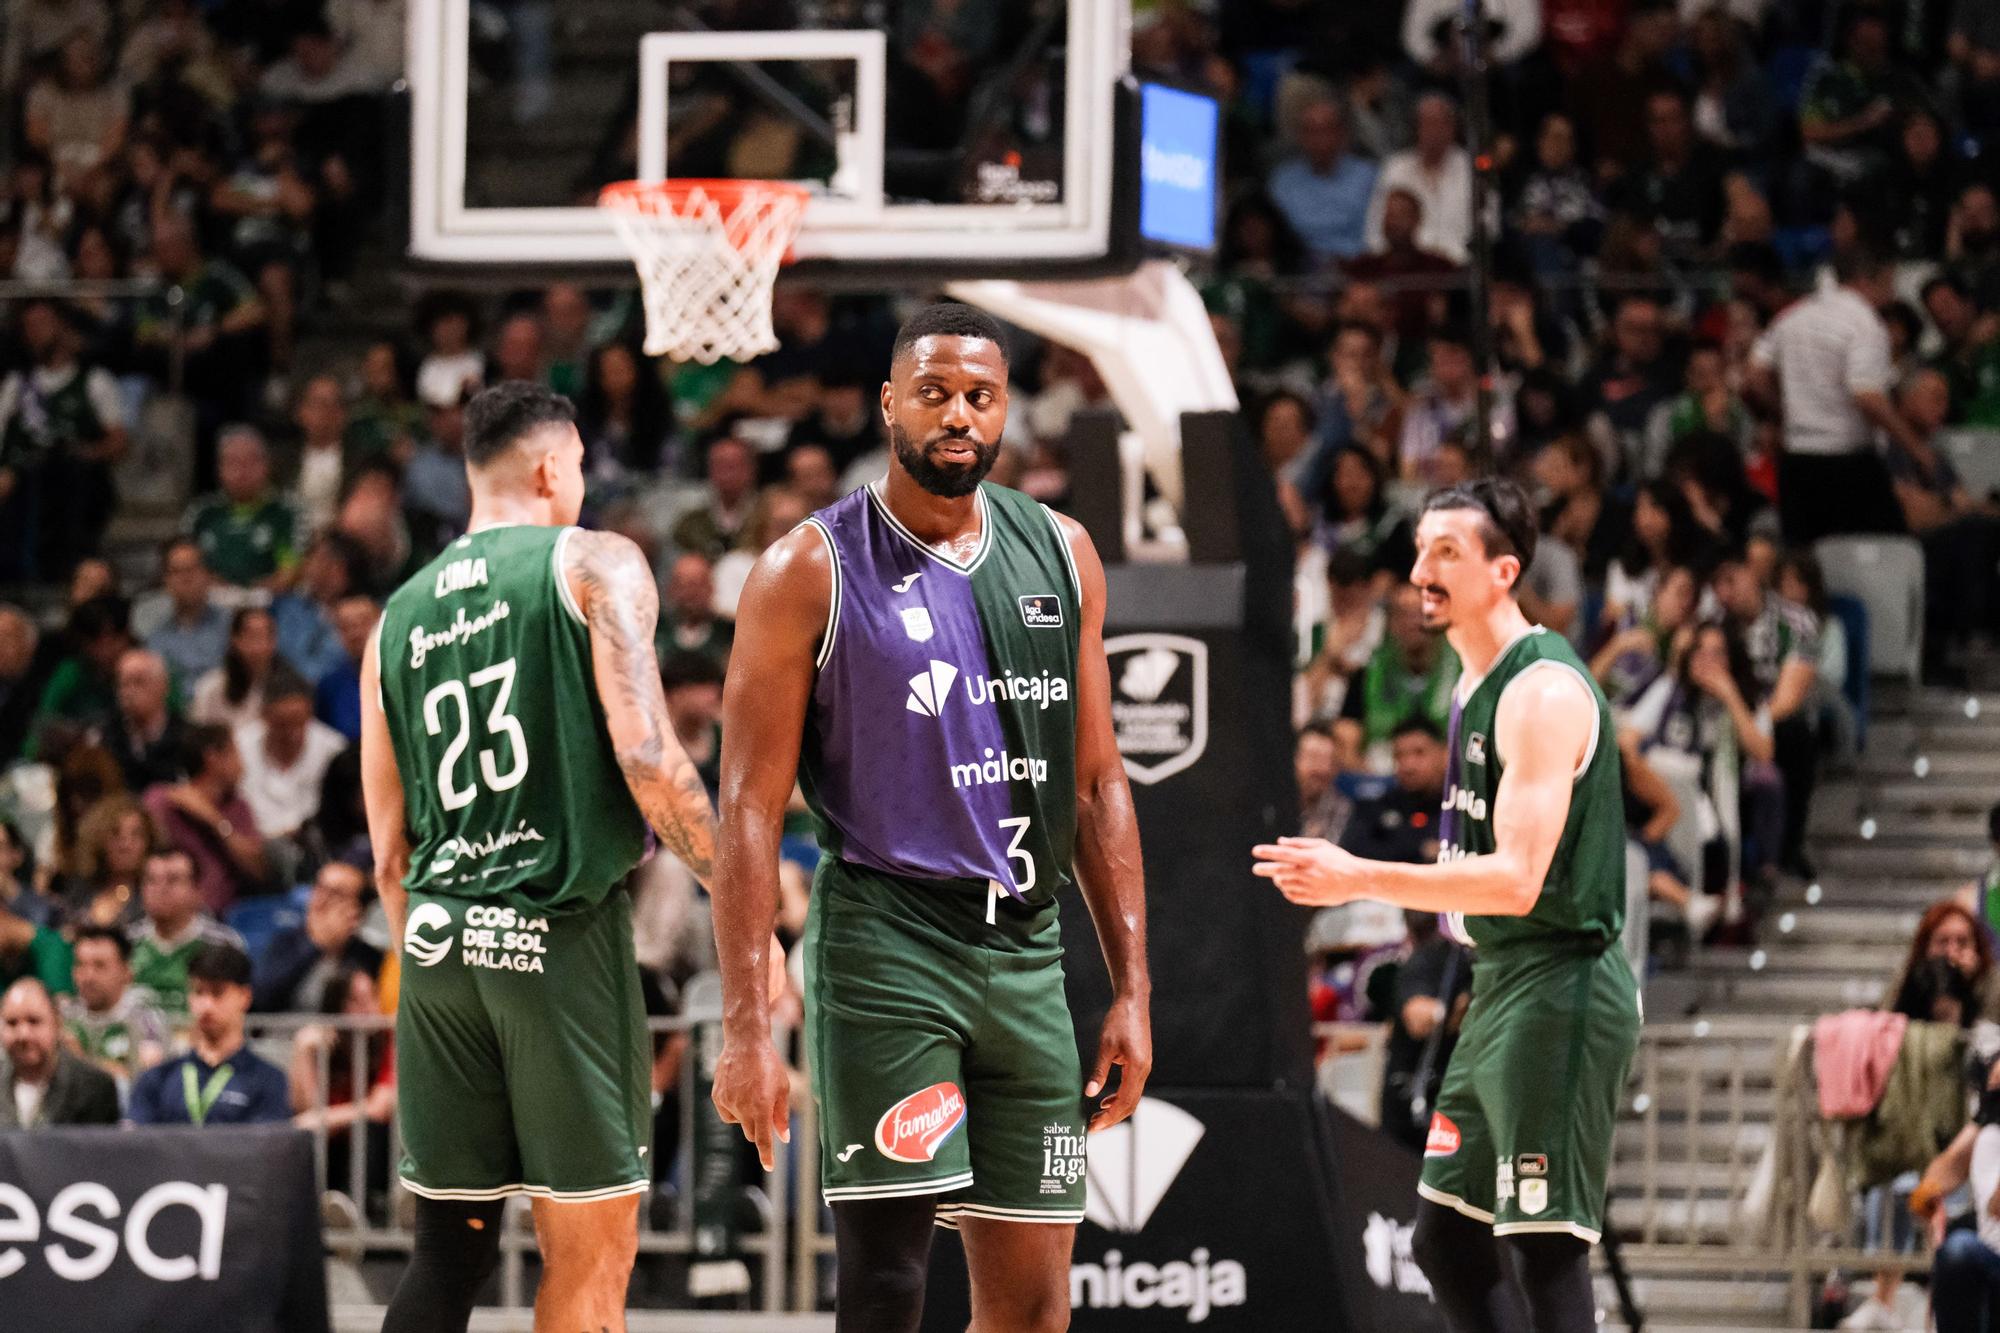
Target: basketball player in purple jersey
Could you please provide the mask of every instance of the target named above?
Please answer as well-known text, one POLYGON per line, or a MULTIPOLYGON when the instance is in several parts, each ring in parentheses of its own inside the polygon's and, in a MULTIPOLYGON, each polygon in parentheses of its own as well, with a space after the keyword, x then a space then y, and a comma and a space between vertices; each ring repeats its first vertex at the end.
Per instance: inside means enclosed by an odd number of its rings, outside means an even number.
POLYGON ((783 812, 796 780, 815 811, 822 849, 805 938, 808 1063, 820 1114, 819 1177, 835 1218, 840 1333, 904 1333, 919 1326, 933 1225, 961 1230, 970 1273, 974 1330, 1031 1333, 1068 1328, 1070 1247, 1084 1208, 1086 1133, 1122 1121, 1138 1103, 1151 1063, 1141 857, 1132 800, 1111 726, 1103 567, 1083 530, 1015 491, 984 485, 1006 421, 1008 364, 999 325, 970 306, 931 305, 899 330, 880 406, 894 446, 887 478, 819 512, 763 555, 744 589, 724 705, 721 820, 714 914, 725 994, 725 1043, 712 1094, 724 1119, 741 1125, 768 1167, 789 1123, 787 1073, 772 1043, 764 991, 783 812), (1091 911, 1115 991, 1086 1082, 1065 1000, 1055 894, 1073 879, 1091 911), (1118 1090, 1092 1109, 1115 1065, 1123 1067, 1118 1090))

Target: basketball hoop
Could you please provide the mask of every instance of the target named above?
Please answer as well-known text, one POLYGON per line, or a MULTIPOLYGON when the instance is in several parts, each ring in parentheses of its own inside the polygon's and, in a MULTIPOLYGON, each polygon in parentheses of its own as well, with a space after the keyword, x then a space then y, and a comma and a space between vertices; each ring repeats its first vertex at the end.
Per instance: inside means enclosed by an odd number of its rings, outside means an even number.
POLYGON ((712 364, 723 358, 746 358, 774 350, 779 346, 770 321, 775 278, 799 230, 810 192, 804 186, 768 180, 677 179, 654 182, 628 181, 605 186, 597 199, 633 256, 640 280, 646 319, 645 354, 712 364))

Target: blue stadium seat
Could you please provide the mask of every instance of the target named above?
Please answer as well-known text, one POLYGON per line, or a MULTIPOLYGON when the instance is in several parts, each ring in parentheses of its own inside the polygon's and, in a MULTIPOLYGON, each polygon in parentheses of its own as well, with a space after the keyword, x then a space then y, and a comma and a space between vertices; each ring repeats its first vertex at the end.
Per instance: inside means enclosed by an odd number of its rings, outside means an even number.
POLYGON ((304 919, 304 894, 309 894, 311 886, 303 886, 286 893, 245 899, 231 906, 226 914, 225 923, 243 936, 248 954, 254 959, 260 957, 271 938, 282 930, 302 926, 304 919))

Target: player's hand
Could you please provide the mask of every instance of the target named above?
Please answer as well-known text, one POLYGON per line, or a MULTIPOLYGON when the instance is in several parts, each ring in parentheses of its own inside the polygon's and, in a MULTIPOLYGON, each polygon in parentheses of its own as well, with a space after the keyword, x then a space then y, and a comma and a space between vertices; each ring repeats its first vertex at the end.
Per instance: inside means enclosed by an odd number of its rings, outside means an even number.
POLYGON ((1095 1098, 1104 1089, 1114 1064, 1122 1070, 1119 1089, 1093 1115, 1088 1126, 1089 1133, 1109 1128, 1130 1116, 1142 1096, 1152 1063, 1149 1011, 1145 999, 1131 996, 1115 998, 1102 1026, 1096 1064, 1084 1091, 1086 1098, 1095 1098))
POLYGON ((1289 901, 1310 906, 1331 906, 1372 896, 1367 862, 1322 839, 1286 836, 1276 844, 1264 844, 1253 847, 1253 874, 1272 880, 1289 901))
POLYGON ((774 1140, 790 1143, 788 1071, 767 1036, 759 1038, 726 1039, 713 1081, 712 1101, 723 1121, 741 1126, 747 1139, 756 1146, 762 1167, 769 1172, 775 1167, 774 1140))

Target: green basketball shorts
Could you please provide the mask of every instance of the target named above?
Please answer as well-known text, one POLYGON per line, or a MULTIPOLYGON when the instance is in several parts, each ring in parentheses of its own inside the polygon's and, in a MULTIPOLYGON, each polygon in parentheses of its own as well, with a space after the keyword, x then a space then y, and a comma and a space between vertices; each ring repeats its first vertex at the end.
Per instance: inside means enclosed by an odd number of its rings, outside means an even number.
POLYGON ((615 891, 596 906, 571 915, 536 917, 500 903, 411 894, 405 931, 396 1035, 403 1182, 412 1192, 431 1199, 486 1200, 517 1194, 568 1201, 588 1201, 644 1192, 650 1183, 651 1063, 627 895, 615 891))
POLYGON ((1086 1153, 1080 1066, 1065 992, 1056 908, 1030 909, 1002 897, 988 926, 986 889, 957 881, 900 881, 827 857, 816 875, 805 939, 807 1055, 817 1105, 822 1188, 826 1202, 933 1194, 940 1226, 954 1227, 963 1215, 1020 1222, 1075 1224, 1084 1216, 1086 1153))
POLYGON ((1441 1088, 1430 1127, 1419 1189, 1421 1196, 1492 1226, 1496 1235, 1562 1232, 1594 1244, 1600 1237, 1617 1110, 1642 1023, 1636 984, 1620 948, 1589 956, 1531 947, 1502 959, 1481 959, 1475 964, 1472 1002, 1441 1088))

